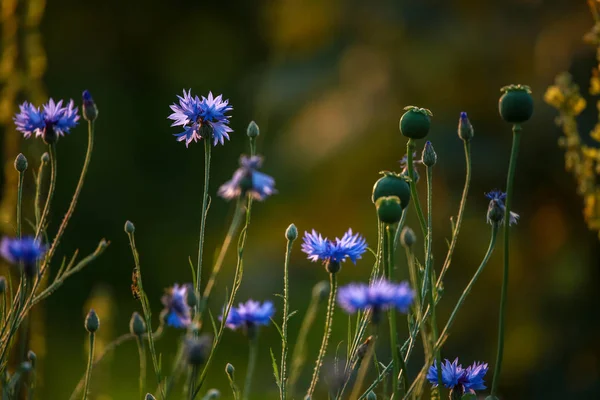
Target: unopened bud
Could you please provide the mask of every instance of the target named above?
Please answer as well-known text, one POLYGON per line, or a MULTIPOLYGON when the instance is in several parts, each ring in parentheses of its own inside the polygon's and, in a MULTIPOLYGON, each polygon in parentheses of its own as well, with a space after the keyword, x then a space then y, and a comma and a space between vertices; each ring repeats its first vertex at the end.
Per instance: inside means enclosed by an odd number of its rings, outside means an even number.
POLYGON ((85 328, 88 332, 92 333, 96 332, 99 328, 100 322, 98 316, 92 308, 87 315, 85 321, 85 325, 84 323, 85 328))
POLYGON ((146 326, 145 322, 139 313, 135 312, 134 312, 130 320, 130 332, 135 335, 139 337, 145 333, 146 333, 146 326))
POLYGON ((235 376, 235 369, 233 365, 227 362, 225 370, 227 375, 228 375, 229 379, 233 381, 235 376))
POLYGON ((50 160, 50 157, 48 152, 46 152, 42 154, 41 158, 41 162, 44 164, 48 164, 50 160))
POLYGON ((83 103, 82 112, 84 118, 89 121, 93 121, 97 118, 98 114, 98 109, 89 91, 85 89, 82 94, 83 103))
POLYGON ((297 239, 298 235, 298 231, 295 225, 293 223, 291 224, 290 224, 286 231, 286 239, 291 242, 297 239))
POLYGON ((189 307, 194 308, 198 303, 198 297, 194 289, 191 285, 189 285, 186 292, 186 302, 189 307))
POLYGON ((247 128, 247 136, 251 138, 256 138, 260 133, 258 125, 253 121, 251 121, 247 128))
POLYGON ((366 397, 366 400, 377 400, 377 396, 376 395, 373 391, 369 391, 369 392, 366 397))
POLYGON ((0 276, 0 294, 3 294, 6 290, 7 285, 6 284, 6 278, 4 276, 0 276))
POLYGON ((458 135, 462 140, 467 141, 472 139, 474 135, 474 130, 472 124, 471 124, 466 112, 461 112, 459 120, 458 129, 458 135))
POLYGON ((21 173, 25 171, 28 167, 28 162, 25 156, 21 153, 19 153, 16 158, 14 164, 15 169, 19 172, 21 173))
POLYGON ((37 356, 33 351, 29 350, 27 354, 27 358, 31 364, 32 368, 36 368, 37 356))
POLYGON ((203 398, 202 400, 215 400, 220 398, 221 394, 219 390, 215 389, 210 389, 203 398))
POLYGON ((326 281, 320 281, 313 287, 312 294, 313 298, 317 298, 319 302, 323 302, 327 300, 329 296, 330 288, 330 284, 326 281))
POLYGON ((203 364, 206 360, 211 348, 213 340, 211 335, 206 334, 196 338, 188 338, 186 341, 186 351, 187 359, 189 364, 195 366, 199 366, 203 364))
POLYGON ((416 236, 414 232, 410 227, 407 226, 403 228, 403 229, 400 236, 400 240, 401 244, 405 247, 409 247, 410 248, 416 241, 416 236))
POLYGON ((152 394, 148 393, 147 393, 145 397, 145 400, 156 400, 156 399, 152 394))
POLYGON ((125 223, 124 228, 125 232, 129 234, 131 234, 135 232, 135 227, 133 223, 131 221, 127 220, 125 223))
POLYGON ((422 154, 422 163, 428 167, 431 167, 435 165, 437 161, 437 155, 430 141, 426 141, 422 154))

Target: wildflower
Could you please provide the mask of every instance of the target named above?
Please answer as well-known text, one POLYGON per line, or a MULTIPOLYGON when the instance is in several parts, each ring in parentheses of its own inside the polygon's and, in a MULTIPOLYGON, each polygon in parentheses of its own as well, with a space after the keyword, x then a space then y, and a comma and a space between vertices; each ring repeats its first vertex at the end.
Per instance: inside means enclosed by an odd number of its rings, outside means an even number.
POLYGON ((240 166, 235 172, 231 180, 222 185, 219 189, 218 194, 225 199, 229 200, 249 193, 254 199, 262 201, 272 194, 276 193, 274 186, 275 182, 273 178, 258 171, 262 164, 262 157, 256 156, 248 157, 243 154, 240 158, 240 166))
POLYGON ((340 263, 345 261, 348 257, 354 264, 360 258, 367 248, 367 244, 364 238, 359 234, 353 234, 352 229, 350 229, 343 235, 342 239, 336 238, 335 242, 323 237, 313 229, 311 233, 305 232, 304 239, 302 246, 302 251, 308 255, 308 259, 314 262, 320 260, 325 264, 329 272, 332 273, 339 271, 340 263))
POLYGON ((474 130, 472 125, 468 117, 466 112, 461 112, 460 115, 458 127, 458 136, 464 141, 468 141, 472 139, 474 135, 474 130))
POLYGON ((59 137, 69 133, 71 128, 76 126, 79 119, 78 110, 75 106, 73 100, 70 100, 67 106, 63 107, 63 100, 58 101, 56 104, 52 98, 47 103, 43 105, 43 110, 28 102, 24 102, 20 107, 20 112, 16 114, 13 119, 17 130, 23 133, 25 138, 29 138, 33 133, 37 137, 41 136, 46 143, 54 143, 59 137))
MULTIPOLYGON (((256 328, 261 325, 268 325, 275 311, 272 301, 265 301, 261 306, 261 303, 250 299, 245 303, 240 303, 237 308, 233 306, 230 310, 226 320, 226 326, 231 329, 234 330, 241 327, 245 328, 249 334, 253 334, 256 328)), ((222 321, 223 316, 219 317, 222 321)))
MULTIPOLYGON (((413 152, 413 170, 415 183, 419 182, 420 176, 418 172, 417 165, 423 164, 423 161, 421 160, 416 159, 416 152, 413 152)), ((401 175, 409 177, 408 176, 408 156, 404 155, 402 159, 399 162, 402 169, 401 174, 401 175)))
POLYGON ((42 245, 38 240, 31 236, 27 236, 20 239, 4 237, 0 243, 0 255, 11 263, 15 264, 22 263, 24 268, 24 272, 30 277, 34 275, 35 268, 37 261, 44 257, 46 250, 46 246, 42 245))
POLYGON ((233 130, 228 126, 230 117, 224 114, 233 109, 228 104, 228 100, 222 100, 222 94, 214 98, 211 91, 207 97, 191 96, 191 88, 187 93, 183 90, 183 96, 177 96, 179 100, 179 104, 174 103, 170 107, 173 112, 168 118, 174 121, 171 126, 183 126, 184 132, 175 135, 178 141, 185 141, 186 147, 193 141, 205 138, 207 131, 201 128, 211 127, 213 142, 215 146, 219 143, 224 144, 225 139, 229 140, 229 133, 233 130))
POLYGON ((406 313, 413 301, 415 293, 410 287, 407 282, 396 284, 383 279, 373 280, 369 285, 363 283, 355 284, 350 284, 339 289, 338 303, 347 313, 354 313, 360 310, 364 310, 371 309, 374 317, 382 311, 392 308, 396 308, 400 311, 406 313))
MULTIPOLYGON (((498 223, 502 223, 504 219, 505 211, 505 205, 506 193, 498 190, 494 190, 485 194, 490 201, 487 216, 487 221, 489 224, 498 223)), ((510 214, 509 224, 512 225, 517 223, 520 217, 517 213, 511 211, 510 214)))
MULTIPOLYGON (((441 364, 442 372, 442 382, 445 387, 453 390, 457 390, 459 394, 466 392, 473 393, 477 390, 482 390, 486 388, 483 379, 488 370, 488 364, 476 362, 464 369, 458 362, 458 357, 452 363, 448 360, 441 364)), ((435 361, 428 371, 427 378, 435 388, 438 384, 438 373, 435 361)))
POLYGON ((84 90, 82 94, 83 105, 82 109, 82 113, 85 119, 89 121, 93 121, 97 118, 98 114, 98 109, 92 97, 90 92, 88 90, 84 90))
POLYGON ((187 292, 189 289, 189 285, 181 285, 175 284, 172 288, 167 289, 161 300, 165 308, 163 311, 164 319, 167 325, 177 328, 186 328, 191 322, 191 314, 189 305, 187 303, 187 292))

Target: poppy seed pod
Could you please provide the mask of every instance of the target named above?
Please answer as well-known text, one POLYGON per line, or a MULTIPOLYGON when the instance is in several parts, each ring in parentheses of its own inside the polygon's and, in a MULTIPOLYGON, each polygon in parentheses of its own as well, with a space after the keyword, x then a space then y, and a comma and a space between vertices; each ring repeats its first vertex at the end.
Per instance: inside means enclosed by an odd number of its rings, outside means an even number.
POLYGON ((399 127, 402 135, 412 139, 421 139, 427 136, 430 129, 431 122, 430 118, 432 114, 430 110, 413 106, 408 106, 403 109, 407 111, 402 116, 399 123, 399 127))
POLYGON ((530 88, 524 85, 510 85, 500 89, 503 93, 499 101, 499 111, 502 118, 507 122, 514 124, 519 124, 529 120, 533 113, 533 101, 530 88))
POLYGON ((406 208, 410 201, 411 196, 410 191, 410 186, 403 176, 386 171, 382 173, 385 175, 377 181, 373 187, 372 198, 374 204, 380 197, 395 196, 399 198, 402 208, 406 208))
POLYGON ((399 222, 401 218, 403 213, 403 209, 401 205, 400 199, 396 196, 388 196, 379 198, 376 203, 378 217, 381 222, 389 224, 393 224, 399 222))

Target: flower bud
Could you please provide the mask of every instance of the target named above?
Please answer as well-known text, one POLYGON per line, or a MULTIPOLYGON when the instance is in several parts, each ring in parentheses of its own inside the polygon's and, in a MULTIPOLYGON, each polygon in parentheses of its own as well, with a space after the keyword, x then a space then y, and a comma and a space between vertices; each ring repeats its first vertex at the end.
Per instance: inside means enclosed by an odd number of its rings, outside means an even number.
POLYGON ((403 246, 409 248, 416 242, 416 236, 414 232, 410 227, 407 226, 403 228, 403 229, 400 236, 400 241, 403 246))
POLYGON ((21 153, 19 153, 16 158, 14 164, 15 169, 19 172, 21 173, 25 171, 28 167, 28 162, 25 156, 21 153))
POLYGON ((230 363, 227 363, 225 369, 226 373, 231 381, 234 381, 235 374, 235 370, 234 366, 230 363))
POLYGON ((156 399, 152 394, 148 393, 147 393, 145 397, 145 400, 156 400, 156 399))
POLYGON ((124 226, 124 228, 125 232, 129 234, 133 234, 135 231, 135 227, 133 223, 131 221, 127 220, 124 226))
POLYGON ((203 398, 202 400, 215 400, 220 398, 221 394, 219 390, 215 389, 210 389, 203 398))
POLYGON ((196 338, 190 338, 186 339, 186 352, 187 360, 190 365, 197 366, 203 365, 207 358, 211 348, 213 340, 211 335, 206 334, 196 338))
POLYGON ((286 239, 291 242, 292 242, 297 239, 298 235, 298 231, 295 225, 293 224, 294 223, 290 224, 286 231, 286 239))
POLYGON ((85 89, 82 94, 83 103, 82 112, 84 118, 88 121, 93 121, 97 118, 98 114, 98 109, 89 91, 85 89))
POLYGON ((248 126, 247 129, 247 136, 251 138, 256 138, 258 135, 259 137, 259 128, 257 124, 253 121, 251 121, 248 126))
POLYGON ((430 141, 426 141, 422 154, 422 158, 423 164, 427 166, 427 167, 431 167, 435 165, 437 161, 437 155, 430 141))
POLYGON ((146 334, 146 326, 145 322, 139 313, 135 312, 134 312, 130 320, 130 332, 138 337, 141 337, 145 332, 146 334))
POLYGON ((375 203, 379 198, 387 196, 395 196, 399 198, 402 208, 406 208, 410 201, 411 196, 410 191, 410 186, 403 176, 385 171, 380 179, 374 184, 372 195, 372 202, 375 203))
POLYGON ((432 114, 430 110, 413 106, 408 106, 403 109, 407 111, 401 117, 399 125, 401 133, 404 136, 413 139, 421 139, 428 135, 431 122, 430 118, 432 114))
POLYGON ((29 350, 27 354, 27 358, 29 361, 33 369, 34 368, 36 367, 37 357, 37 356, 33 351, 29 350))
POLYGON ((377 396, 376 395, 373 391, 369 391, 366 397, 366 400, 377 400, 377 396))
POLYGON ((7 285, 6 282, 6 278, 4 276, 0 276, 0 294, 3 294, 6 290, 7 285))
POLYGON ((533 113, 533 100, 531 94, 531 90, 528 86, 522 85, 510 85, 500 89, 503 93, 499 101, 499 111, 502 118, 507 122, 514 124, 519 124, 528 121, 533 113))
POLYGON ((313 287, 312 294, 313 298, 317 298, 319 302, 323 302, 327 300, 328 298, 330 289, 329 284, 327 281, 320 281, 313 287))
POLYGON ((192 285, 188 285, 188 288, 186 292, 186 302, 189 307, 194 308, 198 303, 198 297, 192 285))
POLYGON ((487 214, 487 219, 489 223, 500 223, 504 218, 505 213, 505 209, 503 205, 498 200, 492 199, 489 204, 487 214))
POLYGON ((461 112, 459 120, 458 129, 458 136, 464 141, 470 141, 474 136, 474 130, 469 120, 466 112, 461 112))
POLYGON ((98 316, 94 310, 90 308, 90 310, 86 317, 84 326, 86 330, 90 333, 92 333, 96 332, 99 328, 100 322, 98 316))
POLYGON ((400 202, 399 198, 395 196, 386 196, 378 199, 376 203, 378 217, 381 222, 388 224, 394 224, 400 221, 403 213, 403 209, 400 202))
POLYGON ((50 157, 48 152, 46 152, 42 154, 41 158, 41 162, 44 164, 48 164, 50 160, 50 157))

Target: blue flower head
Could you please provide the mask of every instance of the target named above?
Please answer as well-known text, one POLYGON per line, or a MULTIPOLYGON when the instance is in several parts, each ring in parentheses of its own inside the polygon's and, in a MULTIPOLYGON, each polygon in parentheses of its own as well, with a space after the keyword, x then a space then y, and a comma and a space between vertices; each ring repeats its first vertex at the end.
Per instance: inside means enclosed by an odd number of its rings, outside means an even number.
POLYGON ((175 135, 178 141, 185 141, 186 147, 193 141, 204 139, 208 132, 212 132, 213 142, 215 146, 219 143, 224 144, 225 139, 229 140, 229 134, 233 130, 228 126, 230 116, 224 114, 233 108, 228 104, 228 100, 223 100, 221 95, 214 97, 211 91, 207 97, 191 96, 191 89, 186 93, 183 89, 183 96, 177 96, 179 100, 179 104, 175 103, 170 106, 173 113, 167 118, 173 121, 172 126, 182 126, 184 131, 175 135), (207 126, 212 128, 208 131, 202 128, 207 126))
MULTIPOLYGON (((226 326, 231 329, 235 330, 242 327, 248 330, 256 328, 261 325, 268 325, 275 311, 273 303, 270 301, 265 301, 262 305, 260 302, 249 299, 246 303, 241 303, 236 307, 232 307, 226 319, 226 326)), ((222 316, 220 318, 222 321, 222 316)))
POLYGON ((72 99, 64 108, 62 99, 56 103, 51 97, 48 102, 41 109, 28 102, 25 102, 19 106, 20 110, 13 119, 17 130, 23 133, 25 138, 29 138, 33 133, 37 137, 41 137, 48 143, 55 142, 57 138, 69 133, 71 128, 76 126, 79 119, 78 110, 72 99))
POLYGON ((190 308, 187 302, 187 291, 191 289, 189 285, 180 285, 176 284, 172 287, 167 289, 161 300, 164 307, 165 307, 162 313, 164 320, 168 326, 171 326, 175 328, 185 328, 189 326, 191 322, 191 313, 190 308))
MULTIPOLYGON (((487 216, 487 221, 490 225, 494 222, 504 223, 503 222, 505 211, 505 207, 506 193, 498 190, 494 190, 485 194, 490 201, 487 216)), ((509 224, 512 225, 517 223, 520 217, 517 213, 511 211, 510 213, 509 224)))
POLYGON ((389 309, 395 307, 400 311, 406 313, 413 301, 414 297, 414 292, 409 286, 407 282, 403 282, 399 284, 395 284, 384 279, 373 280, 369 285, 363 283, 355 284, 350 284, 339 289, 338 303, 347 313, 354 313, 360 310, 372 310, 374 315, 380 311, 389 309))
POLYGON ((353 234, 352 229, 348 230, 341 239, 337 238, 333 241, 323 237, 313 229, 311 233, 305 232, 304 239, 302 246, 302 251, 308 255, 308 259, 314 262, 320 260, 326 264, 332 263, 337 264, 344 262, 348 257, 354 264, 360 258, 367 248, 367 244, 364 238, 359 234, 353 234))
POLYGON ((240 159, 240 167, 235 172, 231 180, 222 185, 219 189, 218 194, 225 199, 229 200, 249 193, 254 199, 262 201, 272 194, 276 193, 274 186, 275 182, 273 178, 258 171, 262 164, 262 158, 258 156, 249 157, 242 155, 240 159))
POLYGON ((31 275, 34 270, 37 261, 44 257, 47 248, 32 236, 26 236, 21 239, 5 237, 0 241, 0 255, 9 262, 13 264, 17 264, 22 263, 26 272, 27 272, 31 275))
MULTIPOLYGON (((450 389, 458 389, 462 392, 466 392, 475 393, 476 390, 482 390, 486 388, 483 379, 488 370, 488 364, 475 362, 471 366, 464 368, 458 362, 458 357, 451 364, 449 360, 441 363, 442 373, 442 382, 444 386, 450 389)), ((438 379, 436 361, 428 370, 427 379, 435 388, 438 384, 438 379)))

